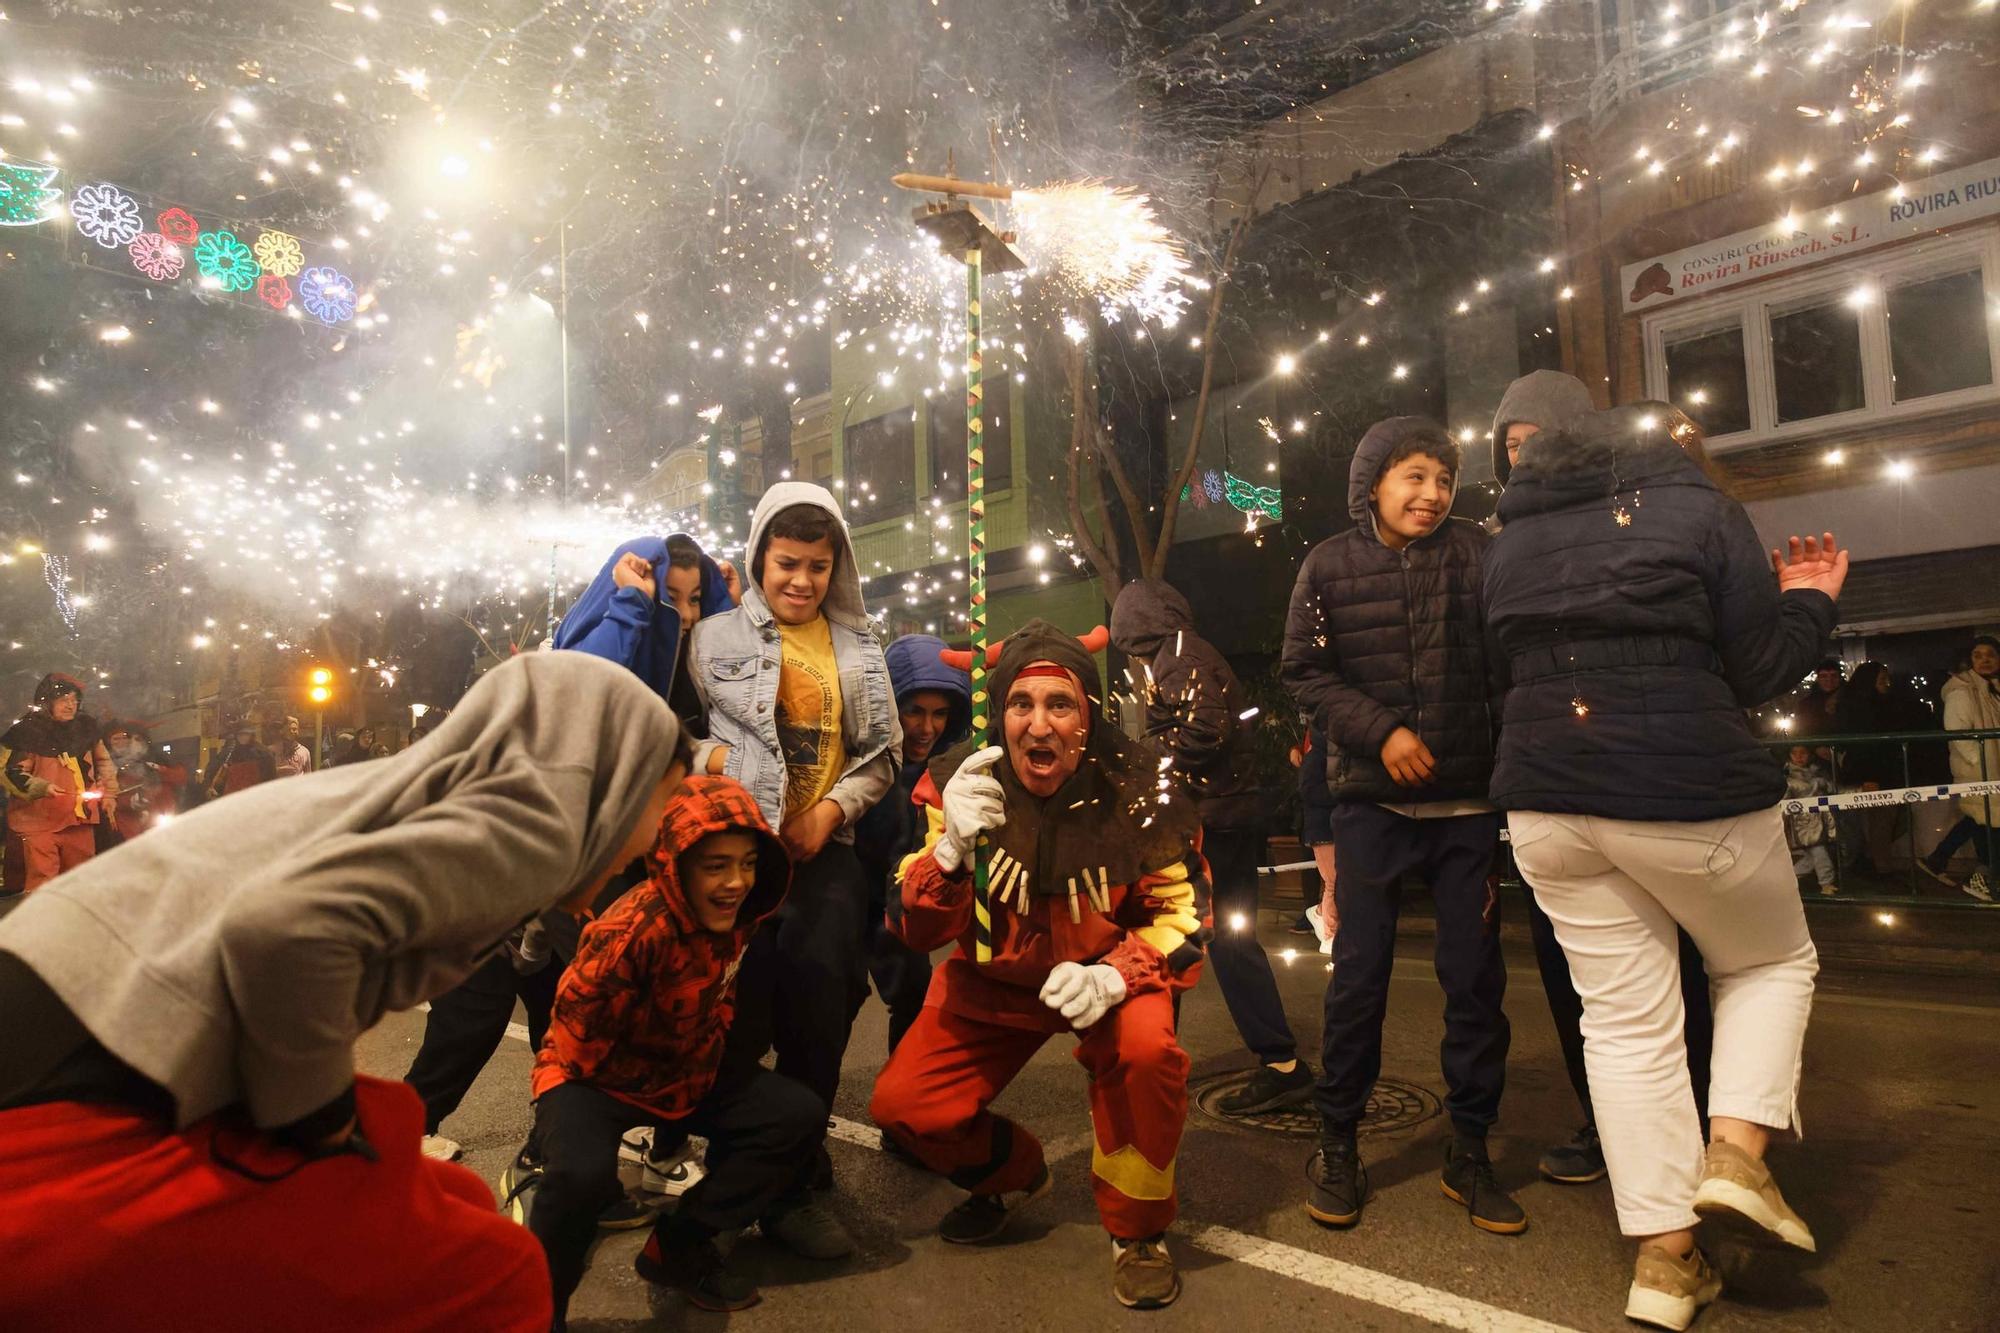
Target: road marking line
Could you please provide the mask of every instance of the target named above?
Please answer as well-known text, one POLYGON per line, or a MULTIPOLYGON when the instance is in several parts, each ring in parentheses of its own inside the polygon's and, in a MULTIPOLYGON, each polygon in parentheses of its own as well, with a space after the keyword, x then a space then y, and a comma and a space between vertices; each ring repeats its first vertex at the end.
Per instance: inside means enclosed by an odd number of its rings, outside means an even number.
POLYGON ((1574 1333, 1578 1331, 1343 1261, 1218 1226, 1176 1226, 1176 1231, 1201 1250, 1341 1295, 1467 1333, 1574 1333))
MULTIPOLYGON (((1217 1226, 1176 1225, 1175 1231, 1199 1249, 1342 1295, 1468 1333, 1574 1333, 1578 1331, 1294 1247, 1217 1226)), ((880 1133, 876 1128, 836 1116, 831 1118, 830 1137, 872 1150, 880 1150, 880 1133)), ((1045 1160, 1056 1161, 1091 1145, 1093 1135, 1089 1132, 1053 1141, 1045 1151, 1045 1160)))

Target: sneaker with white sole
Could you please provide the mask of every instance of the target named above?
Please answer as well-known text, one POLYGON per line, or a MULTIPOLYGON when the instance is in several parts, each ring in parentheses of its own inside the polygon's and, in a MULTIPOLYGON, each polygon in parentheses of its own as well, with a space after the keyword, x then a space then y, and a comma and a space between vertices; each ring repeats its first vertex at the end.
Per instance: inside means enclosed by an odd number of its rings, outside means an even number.
POLYGON ((701 1158, 705 1145, 701 1140, 689 1139, 670 1155, 657 1159, 649 1156, 644 1160, 639 1188, 647 1195, 677 1197, 685 1194, 704 1178, 705 1171, 701 1158))
POLYGON ((1810 1253, 1816 1250, 1816 1240, 1802 1219, 1786 1204, 1767 1165, 1733 1144, 1715 1141, 1707 1148, 1702 1177, 1692 1206, 1699 1217, 1731 1224, 1746 1224, 1758 1232, 1810 1253))
POLYGON ((1686 1257, 1677 1257, 1654 1245, 1642 1245, 1639 1250, 1625 1314, 1628 1319, 1679 1333, 1688 1328, 1701 1307, 1713 1302, 1721 1292, 1722 1282, 1699 1248, 1692 1249, 1686 1257))
POLYGON ((618 1153, 619 1159, 624 1162, 643 1163, 650 1154, 654 1138, 654 1129, 650 1126, 641 1126, 628 1130, 621 1138, 618 1153))
POLYGON ((1982 902, 1993 902, 1994 898, 1991 882, 1984 868, 1976 870, 1959 886, 1964 893, 1982 902))
POLYGON ((426 1134, 421 1138, 420 1149, 422 1156, 430 1159, 449 1162, 458 1160, 462 1155, 462 1147, 458 1142, 443 1136, 434 1134, 426 1134))
POLYGON ((500 1210, 518 1224, 526 1226, 531 1209, 534 1191, 543 1180, 544 1174, 541 1164, 519 1156, 503 1171, 499 1182, 500 1210))

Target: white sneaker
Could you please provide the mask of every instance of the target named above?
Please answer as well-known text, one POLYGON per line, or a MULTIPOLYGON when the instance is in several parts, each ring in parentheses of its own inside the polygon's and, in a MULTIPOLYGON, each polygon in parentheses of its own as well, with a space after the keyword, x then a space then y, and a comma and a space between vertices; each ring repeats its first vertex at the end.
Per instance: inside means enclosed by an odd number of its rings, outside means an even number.
POLYGON ((645 1194, 679 1198, 706 1176, 700 1157, 705 1147, 703 1140, 691 1138, 672 1154, 660 1159, 647 1158, 643 1164, 640 1188, 645 1194))
POLYGON ((420 1148, 422 1155, 430 1159, 449 1162, 458 1160, 462 1155, 462 1147, 458 1142, 439 1135, 424 1135, 421 1141, 420 1148))
POLYGON ((1985 870, 1976 870, 1960 886, 1965 893, 1982 902, 1993 902, 1993 896, 1991 883, 1985 870))
POLYGON ((1333 948, 1333 938, 1327 929, 1318 904, 1307 908, 1304 914, 1318 941, 1318 953, 1331 957, 1333 948))
POLYGON ((622 1136, 617 1156, 622 1162, 643 1163, 650 1152, 655 1132, 651 1126, 641 1126, 629 1130, 622 1136))

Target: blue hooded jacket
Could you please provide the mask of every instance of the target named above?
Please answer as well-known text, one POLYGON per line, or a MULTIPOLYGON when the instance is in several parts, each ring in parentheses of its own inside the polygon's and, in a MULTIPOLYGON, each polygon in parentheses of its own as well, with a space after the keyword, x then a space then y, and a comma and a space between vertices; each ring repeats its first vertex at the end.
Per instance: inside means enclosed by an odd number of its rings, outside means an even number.
MULTIPOLYGON (((948 644, 933 635, 913 634, 896 638, 885 650, 885 659, 899 709, 907 695, 931 689, 946 694, 950 708, 948 726, 930 753, 935 757, 968 736, 971 722, 970 678, 968 672, 946 665, 938 655, 948 644)), ((904 763, 898 768, 897 783, 856 825, 855 848, 874 893, 885 898, 888 884, 902 855, 917 848, 921 826, 912 803, 915 784, 926 770, 925 764, 904 763)))
MULTIPOLYGON (((611 572, 625 553, 636 553, 652 565, 659 590, 663 591, 668 559, 666 537, 648 536, 621 543, 562 620, 555 639, 555 647, 586 652, 624 665, 643 680, 671 706, 683 632, 680 615, 666 599, 647 596, 641 589, 617 587, 611 572)), ((704 618, 734 607, 718 564, 704 552, 700 558, 701 580, 699 603, 704 618)))

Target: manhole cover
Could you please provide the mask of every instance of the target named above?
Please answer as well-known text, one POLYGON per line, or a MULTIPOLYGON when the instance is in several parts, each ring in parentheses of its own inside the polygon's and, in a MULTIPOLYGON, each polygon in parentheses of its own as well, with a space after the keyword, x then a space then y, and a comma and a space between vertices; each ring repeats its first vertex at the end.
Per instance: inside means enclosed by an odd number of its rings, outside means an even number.
MULTIPOLYGON (((1297 1137, 1316 1137, 1320 1126, 1319 1116, 1311 1103, 1243 1116, 1227 1115, 1219 1109, 1220 1101, 1246 1084, 1254 1070, 1235 1070, 1191 1084, 1192 1102, 1198 1113, 1217 1123, 1234 1128, 1297 1137)), ((1439 1098, 1422 1087, 1381 1077, 1370 1097, 1358 1132, 1363 1135, 1409 1129, 1441 1113, 1439 1098)))

